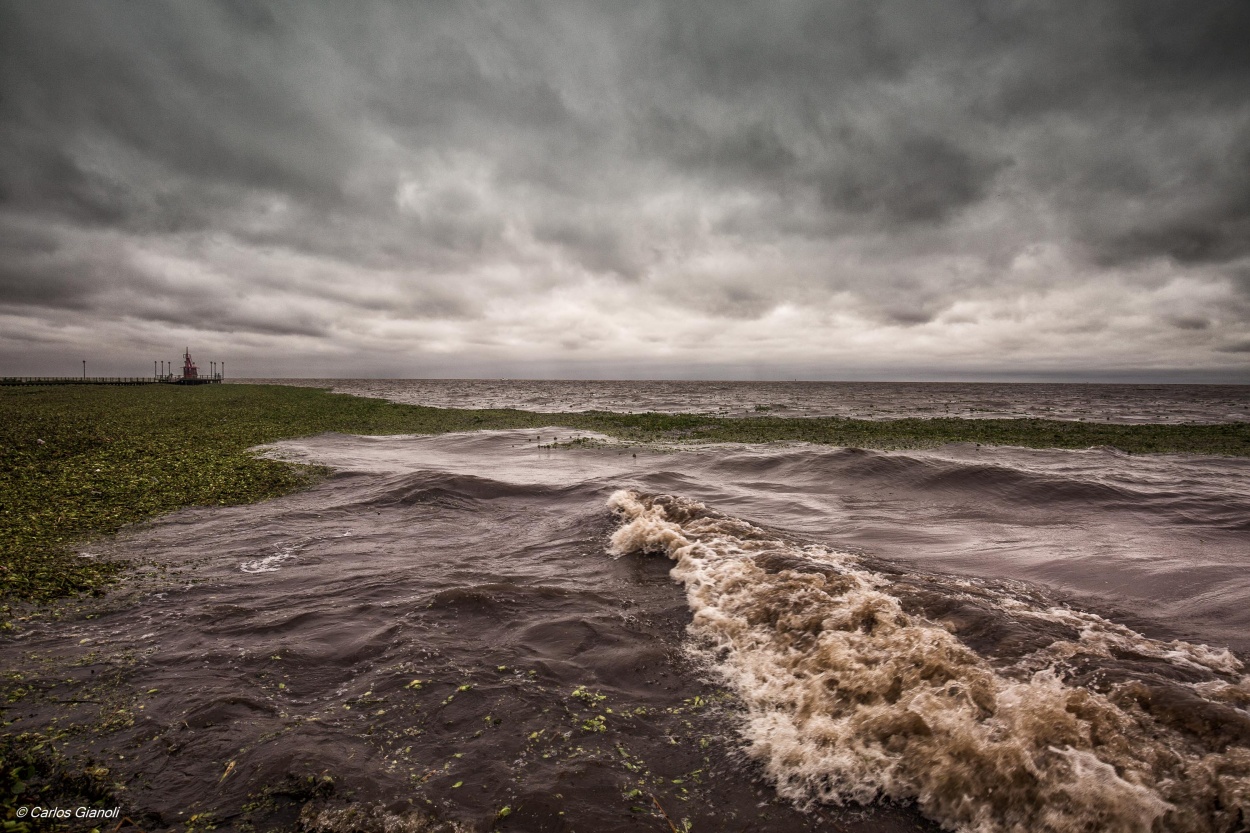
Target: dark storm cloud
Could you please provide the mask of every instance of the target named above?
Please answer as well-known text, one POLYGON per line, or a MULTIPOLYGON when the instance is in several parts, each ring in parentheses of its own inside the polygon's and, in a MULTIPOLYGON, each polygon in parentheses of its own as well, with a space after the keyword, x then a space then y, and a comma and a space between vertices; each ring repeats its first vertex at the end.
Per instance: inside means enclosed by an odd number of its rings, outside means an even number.
POLYGON ((104 241, 87 251, 76 252, 66 245, 57 232, 26 223, 5 222, 4 217, 0 220, 0 306, 25 306, 90 310, 101 292, 116 284, 118 268, 123 263, 117 245, 114 241, 104 241))
POLYGON ((733 353, 712 335, 778 315, 767 338, 795 353, 827 336, 830 321, 921 334, 971 355, 1008 343, 1049 356, 1080 333, 1087 355, 1139 338, 1180 362, 1244 340, 1250 236, 1250 3, 1122 0, 1093 4, 867 2, 422 3, 0 3, 0 309, 87 310, 166 326, 333 340, 344 353, 434 343, 448 351, 509 338, 552 357, 567 349, 627 352, 670 339, 733 353), (219 302, 208 313, 188 313, 210 296, 219 302), (785 318, 806 309, 810 331, 785 318))
POLYGON ((46 5, 7 4, 2 68, 7 81, 2 111, 11 148, 39 163, 35 174, 44 181, 11 183, 20 176, 6 165, 6 191, 29 198, 45 195, 84 205, 104 218, 130 215, 124 193, 113 193, 129 182, 128 165, 147 163, 150 175, 291 191, 305 198, 333 199, 340 192, 344 164, 351 155, 344 128, 318 110, 309 59, 314 53, 251 28, 231 27, 215 5, 170 6, 134 4, 67 3, 46 5), (94 176, 83 169, 83 160, 96 163, 94 176), (97 148, 103 159, 92 159, 97 148))
POLYGON ((1204 330, 1211 326, 1211 321, 1205 318, 1180 316, 1171 316, 1166 319, 1169 324, 1179 329, 1186 330, 1204 330))
POLYGON ((567 249, 576 261, 591 271, 613 274, 631 280, 638 278, 643 266, 639 253, 632 250, 632 243, 609 219, 589 217, 575 220, 560 218, 542 219, 535 224, 534 233, 538 240, 556 244, 567 249))
POLYGON ((1106 263, 1165 254, 1182 260, 1225 261, 1247 254, 1250 209, 1250 118, 1243 89, 1250 78, 1250 3, 1228 2, 1203 5, 1125 2, 1061 7, 995 3, 916 8, 915 4, 841 4, 791 12, 779 22, 717 4, 722 13, 674 24, 674 63, 696 81, 691 93, 739 103, 744 119, 727 127, 727 135, 710 138, 690 129, 687 144, 707 149, 711 161, 743 178, 770 172, 779 185, 800 175, 819 184, 823 205, 832 210, 871 212, 896 225, 944 220, 986 197, 997 173, 1010 163, 1018 133, 1028 140, 1025 176, 1041 193, 1063 183, 1057 198, 1075 232, 1106 263), (774 126, 761 130, 758 113, 775 109, 784 100, 794 124, 788 140, 774 126), (1118 223, 1105 221, 1127 204, 1149 200, 1153 204, 1118 223), (736 145, 752 153, 723 152, 736 145), (1207 134, 1194 144, 1190 132, 1207 134))
POLYGON ((874 146, 855 154, 859 162, 830 173, 820 187, 822 202, 830 207, 856 213, 879 213, 892 223, 940 222, 965 207, 981 200, 1000 165, 991 160, 979 159, 942 137, 914 136, 885 148, 874 146))

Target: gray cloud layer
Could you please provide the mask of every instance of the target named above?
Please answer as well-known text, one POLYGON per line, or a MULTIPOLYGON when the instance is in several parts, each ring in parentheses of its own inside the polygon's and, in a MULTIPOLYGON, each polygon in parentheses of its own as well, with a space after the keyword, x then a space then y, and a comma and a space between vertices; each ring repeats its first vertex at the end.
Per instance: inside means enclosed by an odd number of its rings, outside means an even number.
POLYGON ((857 376, 1069 375, 1250 380, 1244 360, 1250 322, 1250 3, 1129 0, 1093 4, 1001 2, 590 3, 36 3, 0 1, 0 361, 8 372, 52 372, 86 354, 123 372, 190 343, 251 373, 399 375, 454 374, 857 376))

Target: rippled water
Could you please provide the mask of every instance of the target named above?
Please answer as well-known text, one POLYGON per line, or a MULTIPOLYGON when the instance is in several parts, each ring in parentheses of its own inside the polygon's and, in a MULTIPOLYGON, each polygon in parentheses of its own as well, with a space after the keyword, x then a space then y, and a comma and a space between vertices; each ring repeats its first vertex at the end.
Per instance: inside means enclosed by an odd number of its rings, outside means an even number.
POLYGON ((330 388, 337 392, 381 398, 408 404, 462 408, 511 408, 547 412, 598 410, 625 412, 701 412, 733 416, 769 414, 788 416, 834 416, 865 419, 894 419, 908 417, 1016 418, 1025 417, 1128 423, 1221 423, 1250 421, 1250 385, 1141 385, 959 383, 626 381, 353 379, 259 379, 246 381, 330 388))
MULTIPOLYGON (((271 455, 333 466, 339 473, 309 491, 257 506, 189 510, 127 532, 106 553, 135 560, 144 579, 59 621, 33 625, 3 645, 4 662, 85 721, 122 708, 134 721, 101 738, 71 736, 66 752, 103 760, 154 829, 212 811, 223 829, 292 823, 311 794, 322 815, 304 810, 306 829, 348 829, 343 812, 369 813, 396 826, 420 809, 485 830, 662 830, 687 818, 695 830, 916 829, 1099 831, 1239 831, 1250 816, 1250 683, 1243 665, 1250 638, 1250 460, 965 447, 891 453, 794 445, 670 450, 629 446, 541 447, 569 432, 550 429, 371 439, 329 435, 276 444, 271 455)), ((37 727, 56 711, 51 705, 18 715, 11 732, 37 727)))

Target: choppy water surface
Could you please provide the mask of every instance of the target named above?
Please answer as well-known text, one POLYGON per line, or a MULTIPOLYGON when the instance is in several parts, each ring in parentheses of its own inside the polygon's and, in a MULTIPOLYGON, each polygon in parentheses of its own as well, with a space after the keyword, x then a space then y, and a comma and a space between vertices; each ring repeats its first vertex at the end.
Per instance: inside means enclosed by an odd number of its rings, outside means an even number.
POLYGON ((258 379, 245 381, 331 388, 338 392, 386 399, 407 404, 461 408, 512 408, 544 412, 603 410, 623 412, 696 412, 734 416, 769 414, 788 416, 830 416, 865 419, 894 419, 910 417, 1013 418, 1032 417, 1122 423, 1221 423, 1250 421, 1250 385, 1150 385, 966 383, 630 381, 353 379, 258 379))
POLYGON ((274 445, 272 455, 333 466, 339 473, 307 492, 256 506, 186 511, 124 534, 111 553, 137 560, 150 578, 64 621, 32 626, 2 647, 6 666, 19 669, 53 706, 29 706, 9 731, 34 729, 73 699, 78 721, 122 714, 104 738, 71 734, 65 751, 103 761, 155 830, 209 811, 222 829, 294 823, 304 803, 304 830, 366 829, 344 821, 352 811, 397 828, 419 808, 482 830, 669 830, 756 830, 1183 831, 1243 831, 1250 816, 1250 569, 1250 460, 953 446, 925 452, 882 452, 803 446, 713 447, 676 452, 615 446, 539 448, 564 430, 379 438, 328 435, 274 445))

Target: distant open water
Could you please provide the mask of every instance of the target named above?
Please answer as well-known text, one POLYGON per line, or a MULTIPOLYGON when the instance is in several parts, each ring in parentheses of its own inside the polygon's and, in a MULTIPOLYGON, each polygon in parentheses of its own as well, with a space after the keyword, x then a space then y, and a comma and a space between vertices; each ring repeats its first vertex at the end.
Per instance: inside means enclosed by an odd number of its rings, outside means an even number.
POLYGON ((864 419, 892 419, 915 417, 1018 418, 1024 417, 1128 423, 1221 423, 1250 421, 1250 385, 1144 385, 856 382, 750 382, 365 379, 242 379, 236 381, 331 388, 340 392, 410 404, 454 408, 510 408, 550 412, 597 410, 625 412, 695 412, 726 415, 831 416, 864 419))

